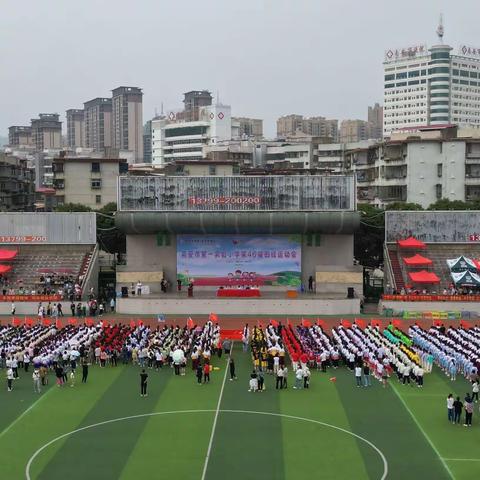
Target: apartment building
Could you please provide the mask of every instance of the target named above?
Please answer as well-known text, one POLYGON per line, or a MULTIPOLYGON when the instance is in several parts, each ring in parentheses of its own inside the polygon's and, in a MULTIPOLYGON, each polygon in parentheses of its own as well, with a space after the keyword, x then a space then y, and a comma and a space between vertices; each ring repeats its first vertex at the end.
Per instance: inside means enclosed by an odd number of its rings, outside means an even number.
POLYGON ((61 155, 53 160, 53 185, 57 204, 78 203, 96 209, 102 208, 109 203, 117 201, 117 180, 119 175, 128 173, 128 164, 125 160, 117 158, 71 157, 61 155))
POLYGON ((328 120, 324 117, 315 117, 307 118, 300 115, 293 114, 280 117, 277 121, 277 137, 283 138, 291 136, 296 134, 301 133, 315 137, 329 137, 332 142, 338 141, 338 120, 328 120))
POLYGON ((69 148, 73 149, 86 147, 85 128, 85 117, 83 109, 70 109, 66 111, 67 133, 67 144, 69 148))
POLYGON ((38 118, 31 120, 32 141, 35 151, 40 152, 47 149, 62 148, 62 122, 59 121, 59 115, 51 113, 41 113, 38 118))
POLYGON ((35 184, 35 174, 34 169, 29 167, 26 159, 10 155, 0 151, 0 211, 4 212, 23 211, 33 211, 34 206, 35 184))
POLYGON ((112 100, 109 98, 102 98, 98 97, 84 103, 85 146, 96 151, 105 151, 105 148, 112 147, 112 100))
POLYGON ((13 148, 18 147, 31 146, 33 142, 32 139, 32 130, 31 126, 10 126, 8 130, 9 134, 8 139, 9 143, 8 145, 13 148))

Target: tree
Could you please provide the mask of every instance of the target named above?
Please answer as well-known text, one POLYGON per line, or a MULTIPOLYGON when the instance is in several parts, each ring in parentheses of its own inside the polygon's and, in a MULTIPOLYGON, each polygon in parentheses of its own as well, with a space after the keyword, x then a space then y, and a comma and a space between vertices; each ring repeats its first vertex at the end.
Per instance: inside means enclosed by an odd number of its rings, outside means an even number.
POLYGON ((429 206, 427 210, 470 210, 474 209, 475 205, 470 202, 465 202, 458 200, 453 201, 448 199, 443 198, 434 203, 429 206))
POLYGON ((354 255, 356 259, 361 265, 375 267, 383 263, 383 245, 385 233, 384 224, 384 210, 380 209, 368 204, 359 204, 358 209, 360 216, 360 228, 354 235, 354 255))
POLYGON ((58 205, 55 209, 55 211, 60 212, 91 212, 92 210, 91 208, 82 204, 76 203, 67 203, 62 205, 58 205))
POLYGON ((395 210, 410 211, 414 211, 423 210, 423 207, 419 204, 415 203, 401 202, 393 202, 386 207, 386 210, 395 210))

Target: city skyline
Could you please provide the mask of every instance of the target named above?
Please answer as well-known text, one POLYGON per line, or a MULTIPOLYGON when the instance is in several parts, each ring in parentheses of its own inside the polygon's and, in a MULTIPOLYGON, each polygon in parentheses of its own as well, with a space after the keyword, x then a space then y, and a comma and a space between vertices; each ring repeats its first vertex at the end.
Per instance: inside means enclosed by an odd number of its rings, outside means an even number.
POLYGON ((7 136, 7 126, 25 124, 39 112, 59 112, 64 123, 66 109, 81 108, 86 99, 104 95, 115 85, 136 85, 144 90, 143 119, 148 120, 164 105, 165 110, 180 108, 181 93, 193 89, 208 89, 223 102, 232 106, 232 115, 263 118, 266 137, 274 136, 276 118, 292 113, 308 116, 320 115, 338 119, 366 119, 368 104, 383 103, 383 58, 385 50, 423 43, 435 44, 439 12, 443 11, 445 22, 445 42, 457 49, 462 42, 480 48, 480 39, 474 30, 474 22, 468 21, 479 8, 475 1, 465 1, 461 10, 445 1, 404 2, 401 10, 394 11, 378 0, 369 1, 369 15, 360 14, 366 7, 349 0, 326 2, 248 1, 233 7, 216 0, 201 3, 188 1, 189 15, 185 15, 186 8, 164 2, 143 1, 141 9, 122 9, 123 0, 115 2, 116 9, 111 9, 113 2, 108 1, 100 6, 89 0, 78 5, 66 5, 56 0, 48 0, 40 4, 28 1, 29 10, 14 4, 5 4, 0 22, 0 51, 3 61, 0 77, 3 88, 1 94, 0 136, 7 136), (87 23, 98 28, 90 28, 79 48, 76 40, 87 23), (105 40, 116 32, 119 40, 115 49, 105 40), (312 55, 312 45, 318 46, 316 55, 312 55), (360 25, 355 18, 364 18, 360 25), (44 28, 55 24, 55 29, 44 28))

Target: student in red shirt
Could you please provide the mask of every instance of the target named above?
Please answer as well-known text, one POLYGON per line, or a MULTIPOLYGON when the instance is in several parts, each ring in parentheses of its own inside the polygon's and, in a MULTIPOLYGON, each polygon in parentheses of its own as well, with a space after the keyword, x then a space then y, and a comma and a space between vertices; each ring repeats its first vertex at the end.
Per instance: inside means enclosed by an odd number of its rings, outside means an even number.
POLYGON ((206 362, 203 369, 204 377, 204 383, 210 382, 210 364, 207 362, 206 362))

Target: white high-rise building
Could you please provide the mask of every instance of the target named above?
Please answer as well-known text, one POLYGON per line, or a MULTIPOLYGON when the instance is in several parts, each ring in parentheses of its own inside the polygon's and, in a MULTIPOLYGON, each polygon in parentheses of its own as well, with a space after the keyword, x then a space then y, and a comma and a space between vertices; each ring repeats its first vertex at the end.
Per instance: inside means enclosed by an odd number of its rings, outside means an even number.
POLYGON ((455 55, 452 47, 443 44, 443 27, 441 23, 437 31, 440 43, 428 49, 426 45, 419 45, 405 49, 393 49, 385 51, 384 72, 384 136, 389 137, 392 131, 430 125, 456 124, 463 127, 470 126, 480 127, 480 48, 461 46, 455 55))
POLYGON ((180 114, 181 121, 176 120, 176 114, 170 113, 166 118, 152 119, 152 164, 162 165, 178 160, 204 160, 206 156, 205 147, 232 139, 232 130, 231 107, 227 105, 216 104, 198 107, 198 120, 185 120, 180 114))

